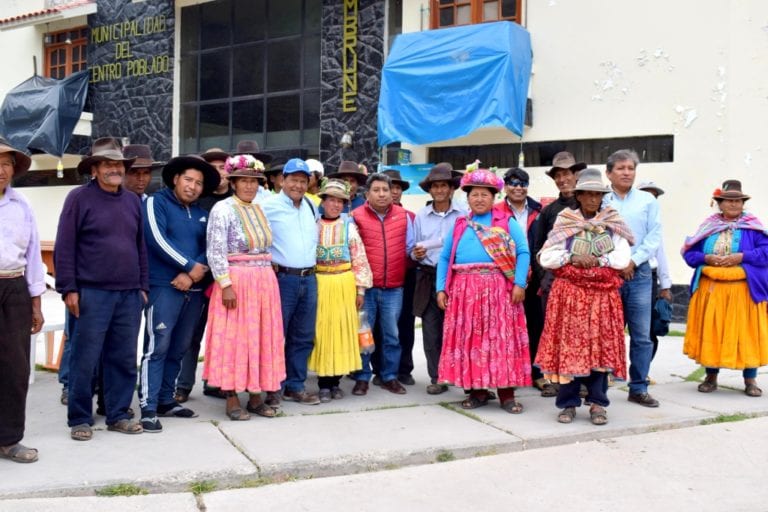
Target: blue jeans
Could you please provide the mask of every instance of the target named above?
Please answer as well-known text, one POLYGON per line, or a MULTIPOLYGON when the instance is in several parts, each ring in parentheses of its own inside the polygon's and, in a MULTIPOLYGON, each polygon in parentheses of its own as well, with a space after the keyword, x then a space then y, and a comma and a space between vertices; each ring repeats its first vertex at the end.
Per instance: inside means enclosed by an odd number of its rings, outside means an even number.
POLYGON ((630 340, 629 357, 630 361, 629 376, 629 394, 635 394, 647 393, 647 382, 653 350, 653 344, 650 338, 650 332, 652 305, 652 285, 651 276, 652 272, 649 264, 645 262, 636 268, 633 279, 625 282, 620 289, 625 322, 629 328, 630 340))
POLYGON ((64 335, 66 339, 63 346, 61 359, 58 372, 58 381, 62 386, 62 391, 67 391, 68 389, 70 365, 69 365, 71 350, 73 336, 77 319, 68 310, 65 305, 65 318, 64 335))
MULTIPOLYGON (((366 290, 364 306, 369 322, 373 325, 378 321, 381 332, 381 341, 376 347, 376 351, 380 351, 380 375, 382 382, 387 382, 397 378, 400 363, 401 351, 398 328, 398 322, 402 305, 403 293, 403 288, 373 288, 366 290)), ((372 354, 362 354, 362 370, 355 372, 353 377, 358 381, 368 381, 373 377, 370 362, 372 354)))
MULTIPOLYGON (((757 376, 757 368, 746 368, 742 370, 742 374, 744 379, 755 379, 757 376)), ((718 375, 720 370, 719 368, 706 367, 706 375, 718 375)))
POLYGON ((297 392, 303 391, 307 374, 308 359, 314 347, 315 328, 317 308, 317 283, 315 275, 303 276, 291 275, 279 271, 277 278, 280 293, 285 343, 286 378, 282 386, 286 391, 297 392))
POLYGON ((82 288, 79 293, 80 314, 70 341, 68 423, 70 427, 81 424, 94 425, 92 413, 93 379, 100 360, 103 364, 103 370, 106 422, 109 426, 127 417, 136 382, 136 351, 143 301, 139 290, 114 291, 89 288, 82 288))
POLYGON ((146 327, 144 341, 144 353, 142 358, 139 391, 139 400, 143 415, 151 415, 157 411, 158 405, 166 405, 175 403, 173 398, 176 379, 179 373, 182 358, 188 349, 202 312, 204 295, 201 291, 183 292, 170 287, 157 286, 150 288, 149 302, 146 312, 146 327))

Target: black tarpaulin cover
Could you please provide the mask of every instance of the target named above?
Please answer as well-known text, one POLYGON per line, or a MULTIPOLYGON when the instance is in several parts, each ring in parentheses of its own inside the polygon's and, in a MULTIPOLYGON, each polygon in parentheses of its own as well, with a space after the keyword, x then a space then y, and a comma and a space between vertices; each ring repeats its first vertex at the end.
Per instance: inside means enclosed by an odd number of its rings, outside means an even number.
POLYGON ((89 76, 88 71, 80 71, 60 80, 35 75, 8 92, 0 108, 0 133, 15 147, 34 153, 47 153, 59 157, 63 155, 84 107, 87 93, 89 76))

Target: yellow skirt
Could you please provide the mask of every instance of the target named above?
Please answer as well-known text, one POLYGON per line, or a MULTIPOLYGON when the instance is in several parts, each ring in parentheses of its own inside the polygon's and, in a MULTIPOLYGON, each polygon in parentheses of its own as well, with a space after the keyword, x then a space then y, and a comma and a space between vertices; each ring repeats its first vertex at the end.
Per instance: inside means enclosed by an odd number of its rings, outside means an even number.
POLYGON ((358 340, 358 313, 355 305, 357 292, 354 274, 350 271, 333 274, 317 273, 318 299, 315 344, 308 363, 308 368, 321 376, 333 376, 344 375, 362 368, 361 358, 358 340))
POLYGON ((704 266, 698 287, 690 300, 684 347, 684 353, 705 367, 738 369, 755 368, 768 364, 768 302, 754 303, 750 296, 746 280, 746 275, 742 267, 719 268, 704 266))

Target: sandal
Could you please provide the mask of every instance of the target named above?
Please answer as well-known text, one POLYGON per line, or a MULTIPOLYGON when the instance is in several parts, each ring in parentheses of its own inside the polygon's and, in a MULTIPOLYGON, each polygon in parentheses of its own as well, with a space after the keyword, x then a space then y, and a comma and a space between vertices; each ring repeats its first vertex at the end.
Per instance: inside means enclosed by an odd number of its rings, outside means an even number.
POLYGON ((482 399, 475 395, 471 395, 461 402, 461 407, 466 410, 479 408, 488 404, 489 399, 487 395, 482 399))
POLYGON ((523 405, 515 400, 516 399, 512 398, 501 403, 501 408, 506 411, 512 414, 521 414, 523 411, 523 405))
POLYGON ((133 420, 125 419, 120 419, 116 423, 107 426, 107 430, 121 433, 126 434, 140 434, 144 431, 141 423, 133 420))
POLYGON ((558 415, 557 419, 559 423, 568 424, 572 422, 576 414, 575 407, 566 407, 558 415))
POLYGON ((272 418, 276 416, 276 412, 273 408, 262 402, 256 406, 252 406, 249 402, 246 407, 248 412, 256 414, 263 417, 272 418))
POLYGON ((225 411, 230 420, 235 421, 246 421, 250 419, 250 415, 246 412, 240 407, 238 407, 225 411))
POLYGON ((280 396, 278 392, 267 392, 266 397, 264 401, 268 406, 275 408, 281 406, 281 402, 280 396))
POLYGON ((593 425, 605 425, 608 421, 607 414, 606 410, 602 407, 597 405, 593 405, 590 409, 590 419, 593 425))
POLYGON ((93 434, 91 426, 87 424, 81 424, 71 427, 70 435, 73 440, 84 441, 88 441, 92 439, 93 434))
POLYGON ((540 397, 553 397, 557 396, 558 392, 557 386, 550 382, 543 385, 541 389, 540 397))
POLYGON ((718 389, 718 385, 716 381, 714 382, 706 380, 699 384, 697 388, 699 392, 704 393, 712 393, 718 389))
POLYGON ((38 453, 37 449, 27 447, 19 443, 10 446, 0 447, 0 458, 5 458, 18 463, 32 463, 38 461, 38 453))
POLYGON ((745 394, 750 397, 758 397, 762 396, 762 391, 757 385, 753 383, 750 383, 745 385, 745 394))

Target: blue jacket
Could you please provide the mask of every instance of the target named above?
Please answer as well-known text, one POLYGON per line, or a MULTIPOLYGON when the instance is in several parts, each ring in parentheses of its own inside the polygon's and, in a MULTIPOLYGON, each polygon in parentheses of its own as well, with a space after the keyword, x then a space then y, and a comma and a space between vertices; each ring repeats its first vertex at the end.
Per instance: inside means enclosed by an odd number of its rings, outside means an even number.
MULTIPOLYGON (((188 207, 181 204, 170 189, 164 188, 143 202, 145 233, 149 266, 149 286, 164 286, 171 287, 171 281, 181 272, 190 272, 196 263, 207 265, 206 252, 206 233, 208 213, 200 207, 194 204, 188 207)), ((201 288, 201 283, 196 283, 195 289, 201 288)))

